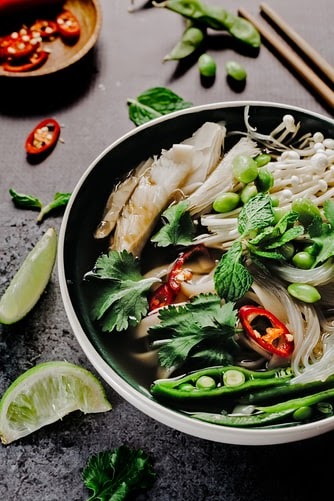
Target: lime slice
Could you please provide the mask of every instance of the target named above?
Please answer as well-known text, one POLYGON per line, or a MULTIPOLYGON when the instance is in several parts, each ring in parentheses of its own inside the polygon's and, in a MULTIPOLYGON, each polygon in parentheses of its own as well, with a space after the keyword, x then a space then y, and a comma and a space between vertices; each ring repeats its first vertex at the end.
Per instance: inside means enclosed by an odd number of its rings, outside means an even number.
POLYGON ((21 266, 12 279, 0 301, 0 323, 7 324, 12 324, 22 319, 35 305, 44 291, 52 273, 55 262, 57 249, 57 236, 56 232, 53 228, 49 228, 26 257, 21 266))
POLYGON ((72 363, 57 361, 53 361, 40 364, 28 370, 18 377, 9 387, 2 397, 0 404, 0 438, 3 444, 8 444, 62 418, 73 411, 80 410, 85 413, 97 413, 111 410, 111 405, 108 401, 103 387, 99 380, 89 371, 72 363))

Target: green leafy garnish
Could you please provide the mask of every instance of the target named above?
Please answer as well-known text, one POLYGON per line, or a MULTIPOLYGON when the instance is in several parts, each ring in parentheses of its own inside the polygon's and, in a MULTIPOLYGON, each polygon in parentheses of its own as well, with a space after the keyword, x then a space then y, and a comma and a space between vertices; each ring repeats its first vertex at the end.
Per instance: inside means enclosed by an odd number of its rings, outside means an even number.
POLYGON ((151 238, 151 241, 161 247, 166 247, 170 245, 183 245, 185 246, 190 245, 194 242, 192 240, 195 233, 195 228, 190 214, 187 209, 188 205, 186 201, 181 202, 171 206, 162 213, 162 219, 167 221, 158 232, 158 233, 151 238))
POLYGON ((242 244, 238 241, 236 241, 228 252, 223 255, 216 268, 214 275, 215 290, 216 290, 219 296, 229 301, 235 301, 242 297, 249 289, 251 287, 253 280, 252 276, 246 267, 242 262, 243 256, 242 244))
POLYGON ((121 331, 131 326, 137 325, 143 316, 147 313, 148 307, 147 292, 154 283, 159 281, 157 277, 145 278, 141 275, 139 267, 139 260, 125 250, 120 252, 116 251, 111 251, 107 254, 102 254, 97 260, 93 270, 85 275, 85 278, 93 277, 101 280, 98 290, 95 283, 95 289, 97 295, 92 307, 92 317, 97 320, 101 320, 102 330, 111 332, 115 329, 121 331))
POLYGON ((243 206, 238 219, 238 229, 240 236, 223 256, 217 266, 214 276, 215 288, 220 297, 228 301, 238 301, 249 289, 253 281, 252 277, 245 264, 246 260, 268 260, 285 261, 286 257, 281 249, 285 244, 304 234, 304 227, 296 223, 299 215, 292 211, 283 215, 277 223, 275 223, 275 216, 272 206, 271 198, 269 194, 260 193, 253 197, 243 206))
POLYGON ((221 299, 216 294, 200 294, 184 305, 174 305, 162 309, 159 314, 160 323, 149 329, 149 335, 153 348, 159 346, 158 356, 160 365, 168 368, 182 365, 188 358, 202 356, 205 351, 205 356, 219 363, 233 363, 233 353, 238 352, 238 346, 234 339, 236 320, 236 313, 233 302, 221 305, 221 299))
POLYGON ((324 214, 327 221, 320 226, 318 226, 318 234, 311 239, 317 244, 320 250, 315 260, 314 267, 319 264, 324 262, 331 257, 334 256, 334 200, 327 200, 324 204, 324 214))
POLYGON ((145 452, 140 449, 131 449, 124 445, 113 450, 101 452, 91 457, 88 462, 83 472, 82 476, 85 486, 93 491, 88 501, 121 501, 127 499, 129 495, 137 491, 150 488, 153 484, 156 478, 156 474, 153 468, 151 461, 145 452))
POLYGON ((155 87, 149 89, 138 95, 136 99, 127 99, 129 116, 130 120, 137 126, 141 125, 153 119, 169 113, 191 107, 194 104, 186 101, 171 90, 164 87, 155 87))
POLYGON ((16 192, 13 188, 10 188, 9 191, 13 201, 17 207, 22 208, 35 210, 36 209, 40 211, 37 218, 37 222, 41 222, 47 214, 53 210, 66 206, 72 193, 61 193, 57 192, 54 196, 53 200, 47 204, 43 205, 42 201, 38 198, 34 196, 20 193, 16 192))

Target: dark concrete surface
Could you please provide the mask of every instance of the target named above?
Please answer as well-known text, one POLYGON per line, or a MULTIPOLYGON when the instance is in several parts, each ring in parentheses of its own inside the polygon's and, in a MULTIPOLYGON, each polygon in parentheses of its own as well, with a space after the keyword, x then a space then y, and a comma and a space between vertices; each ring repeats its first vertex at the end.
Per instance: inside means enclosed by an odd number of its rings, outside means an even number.
MULTIPOLYGON (((55 214, 38 227, 35 212, 15 209, 7 190, 12 187, 21 192, 34 194, 47 203, 57 191, 71 191, 82 174, 101 151, 134 126, 128 118, 126 100, 153 86, 165 85, 195 104, 229 100, 261 100, 282 102, 303 107, 328 116, 333 115, 289 69, 285 68, 267 47, 263 46, 258 57, 237 54, 230 48, 222 49, 223 39, 217 36, 210 50, 218 60, 218 75, 210 88, 201 85, 196 66, 181 70, 174 62, 162 64, 162 59, 175 43, 182 31, 182 22, 176 14, 151 8, 139 0, 134 3, 139 8, 130 15, 127 0, 101 0, 103 19, 102 31, 95 48, 83 62, 72 69, 42 80, 1 79, 0 87, 0 295, 29 250, 49 226, 60 227, 62 214, 55 214), (26 135, 38 121, 52 115, 62 124, 62 140, 46 160, 37 165, 28 164, 23 147, 26 135), (239 93, 229 87, 225 78, 224 66, 226 59, 237 59, 247 67, 248 77, 245 89, 239 93)), ((154 487, 137 499, 157 501, 296 501, 332 499, 332 452, 334 445, 334 433, 291 444, 258 447, 226 445, 194 438, 161 425, 137 410, 105 385, 113 410, 108 413, 93 415, 74 413, 59 421, 7 446, 0 446, 0 498, 5 501, 82 501, 89 496, 80 476, 91 454, 124 444, 142 448, 152 457, 158 477, 154 487)), ((68 360, 94 371, 75 339, 64 311, 55 268, 51 281, 37 306, 22 322, 12 326, 0 326, 0 394, 24 371, 38 363, 50 360, 68 360)), ((273 4, 278 12, 334 65, 334 3, 327 0, 276 0, 273 4)), ((221 4, 233 12, 243 5, 231 0, 217 0, 211 3, 221 4)), ((257 0, 248 0, 243 6, 259 17, 257 0)))

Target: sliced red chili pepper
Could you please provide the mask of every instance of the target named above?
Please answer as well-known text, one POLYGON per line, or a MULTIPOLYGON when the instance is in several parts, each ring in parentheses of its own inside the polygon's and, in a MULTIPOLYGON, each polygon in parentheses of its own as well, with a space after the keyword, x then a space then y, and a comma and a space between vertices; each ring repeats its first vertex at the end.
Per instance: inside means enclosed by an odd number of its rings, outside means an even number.
POLYGON ((43 20, 38 20, 30 27, 30 31, 39 33, 42 39, 49 39, 55 37, 58 33, 58 26, 56 22, 51 20, 41 19, 43 20))
POLYGON ((57 16, 56 21, 60 35, 67 41, 71 42, 77 39, 80 35, 81 30, 79 21, 76 17, 70 10, 64 10, 57 16))
POLYGON ((7 50, 13 42, 14 40, 11 35, 7 35, 0 38, 0 57, 1 59, 9 57, 8 56, 7 50))
POLYGON ((39 123, 35 128, 31 131, 26 140, 25 145, 26 152, 30 155, 39 155, 46 152, 51 150, 57 142, 60 134, 60 125, 55 119, 51 118, 47 118, 39 123))
POLYGON ((27 61, 22 64, 13 64, 13 61, 6 61, 3 65, 3 70, 10 72, 27 72, 38 68, 44 64, 48 58, 49 52, 41 50, 38 50, 28 57, 27 61))
POLYGON ((189 259, 195 252, 206 251, 204 247, 200 245, 194 247, 187 252, 182 252, 175 261, 170 272, 168 273, 166 283, 161 284, 154 292, 149 302, 149 310, 151 311, 157 308, 172 304, 180 290, 182 282, 190 279, 192 275, 190 271, 181 269, 187 259, 189 259))
POLYGON ((244 305, 239 310, 239 317, 243 328, 247 334, 263 348, 270 353, 278 355, 282 357, 288 357, 293 353, 294 345, 293 336, 285 325, 275 316, 269 311, 261 307, 250 305, 244 305))
POLYGON ((15 60, 22 59, 28 57, 34 53, 39 45, 39 42, 36 40, 33 44, 28 36, 27 36, 28 40, 24 40, 22 36, 12 41, 12 43, 8 45, 5 51, 8 58, 15 60))

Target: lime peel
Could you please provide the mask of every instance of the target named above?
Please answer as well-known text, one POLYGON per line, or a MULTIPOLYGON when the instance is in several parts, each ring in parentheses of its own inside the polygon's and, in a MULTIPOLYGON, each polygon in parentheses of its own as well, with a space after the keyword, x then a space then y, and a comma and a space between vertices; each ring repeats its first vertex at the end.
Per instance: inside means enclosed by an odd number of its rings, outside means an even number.
POLYGON ((49 228, 43 235, 26 257, 18 270, 0 300, 0 323, 9 325, 19 321, 26 316, 39 300, 49 281, 52 273, 55 262, 57 250, 57 234, 54 228, 49 228))
POLYGON ((106 396, 104 388, 99 380, 89 371, 77 365, 63 361, 51 361, 39 364, 23 373, 11 384, 2 397, 0 403, 0 439, 3 444, 8 444, 62 418, 71 412, 79 410, 85 413, 97 413, 109 411, 112 407, 106 396))

